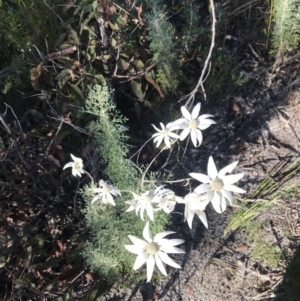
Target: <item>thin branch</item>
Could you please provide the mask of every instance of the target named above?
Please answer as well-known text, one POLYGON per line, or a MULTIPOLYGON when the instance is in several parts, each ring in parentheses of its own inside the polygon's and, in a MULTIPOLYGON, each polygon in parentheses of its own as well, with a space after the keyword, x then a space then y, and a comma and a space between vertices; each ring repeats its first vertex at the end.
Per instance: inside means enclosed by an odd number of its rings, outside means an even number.
POLYGON ((46 150, 45 155, 47 157, 49 153, 50 149, 51 146, 53 142, 57 136, 59 132, 61 129, 63 122, 62 120, 53 138, 49 144, 46 150))
POLYGON ((204 96, 204 100, 206 100, 206 95, 205 90, 203 85, 204 79, 203 81, 207 69, 211 59, 213 49, 215 45, 215 38, 216 34, 215 32, 216 22, 215 10, 214 1, 210 0, 210 4, 212 15, 212 35, 210 48, 202 71, 200 77, 196 86, 192 92, 186 96, 182 98, 181 99, 180 101, 188 97, 188 99, 186 102, 185 106, 188 107, 190 103, 191 105, 195 99, 195 95, 198 91, 201 86, 204 96))
POLYGON ((17 122, 19 126, 22 136, 24 136, 25 135, 23 131, 20 123, 18 119, 11 106, 10 106, 6 103, 4 103, 6 107, 9 107, 17 122))

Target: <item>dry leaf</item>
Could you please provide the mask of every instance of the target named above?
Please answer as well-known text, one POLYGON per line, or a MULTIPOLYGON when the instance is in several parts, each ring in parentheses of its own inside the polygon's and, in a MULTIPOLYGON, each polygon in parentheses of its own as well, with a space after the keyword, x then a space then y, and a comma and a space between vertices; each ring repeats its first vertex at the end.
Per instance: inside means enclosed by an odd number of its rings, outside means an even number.
POLYGON ((92 273, 88 272, 85 274, 86 279, 89 281, 94 281, 92 273))
POLYGON ((71 77, 71 78, 73 82, 76 78, 76 77, 72 70, 68 70, 69 73, 71 77))
POLYGON ((143 12, 142 7, 142 3, 138 8, 136 5, 136 9, 138 14, 138 20, 140 21, 141 25, 144 25, 144 23, 141 17, 141 13, 143 12))
POLYGON ((61 240, 57 240, 57 244, 61 252, 62 250, 63 252, 67 249, 66 248, 61 240))
POLYGON ((239 246, 234 250, 238 252, 242 252, 246 251, 247 247, 247 245, 240 245, 242 246, 239 246))

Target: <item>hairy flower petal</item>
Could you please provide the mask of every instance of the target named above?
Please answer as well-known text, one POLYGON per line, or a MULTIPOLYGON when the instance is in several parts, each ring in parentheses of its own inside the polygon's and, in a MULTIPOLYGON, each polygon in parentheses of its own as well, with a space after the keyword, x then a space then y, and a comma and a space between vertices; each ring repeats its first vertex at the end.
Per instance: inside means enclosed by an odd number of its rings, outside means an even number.
POLYGON ((153 255, 149 255, 147 262, 147 282, 149 282, 151 280, 153 273, 155 265, 155 256, 153 255))
POLYGON ((162 261, 167 264, 171 266, 176 268, 181 269, 181 266, 179 265, 170 258, 166 253, 159 251, 158 253, 162 261))
POLYGON ((219 171, 219 178, 223 179, 226 174, 227 173, 231 173, 233 170, 237 165, 239 161, 236 161, 227 166, 223 168, 219 171))
POLYGON ((233 192, 240 193, 246 193, 246 192, 245 190, 238 187, 234 185, 224 185, 223 189, 225 189, 233 192))
POLYGON ((158 254, 155 254, 155 261, 157 266, 161 273, 165 276, 167 276, 167 273, 163 264, 158 254))
POLYGON ((214 195, 212 200, 211 201, 212 204, 214 208, 217 213, 222 213, 220 206, 221 200, 221 196, 218 192, 214 192, 214 195))
POLYGON ((206 175, 199 173, 189 173, 190 176, 201 182, 206 184, 210 183, 211 179, 206 175))
POLYGON ((196 104, 192 112, 191 117, 193 119, 197 119, 199 115, 201 107, 201 103, 200 102, 196 104))
POLYGON ((206 215, 204 211, 203 211, 198 210, 194 212, 198 215, 199 218, 202 222, 206 228, 208 228, 208 224, 206 215))
POLYGON ((188 111, 183 105, 181 108, 182 115, 185 116, 183 117, 189 120, 191 120, 191 115, 188 111))
POLYGON ((189 129, 191 128, 186 128, 181 132, 180 136, 180 140, 183 141, 185 138, 186 140, 186 138, 189 134, 191 130, 189 129))
POLYGON ((232 184, 239 181, 244 176, 244 172, 242 172, 237 174, 224 176, 223 180, 225 185, 232 184))
POLYGON ((212 156, 210 156, 208 162, 207 172, 209 177, 213 180, 213 179, 217 178, 218 174, 218 172, 213 159, 212 156))
POLYGON ((148 255, 144 252, 140 252, 142 253, 139 253, 135 261, 133 268, 135 270, 139 269, 146 261, 147 263, 148 257, 148 255))

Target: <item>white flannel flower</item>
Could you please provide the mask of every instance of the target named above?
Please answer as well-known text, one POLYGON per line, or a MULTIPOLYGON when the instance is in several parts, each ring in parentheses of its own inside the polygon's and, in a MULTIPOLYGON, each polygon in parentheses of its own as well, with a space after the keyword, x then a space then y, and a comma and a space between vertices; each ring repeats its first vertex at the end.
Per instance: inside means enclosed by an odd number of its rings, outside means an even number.
POLYGON ((66 164, 63 168, 63 170, 69 167, 72 167, 72 174, 73 176, 77 176, 81 177, 82 176, 80 175, 84 173, 83 166, 83 162, 81 158, 78 158, 70 154, 72 159, 75 162, 70 162, 66 164))
POLYGON ((156 126, 152 124, 152 125, 154 128, 158 133, 153 134, 152 136, 154 139, 154 143, 156 143, 156 145, 157 149, 164 139, 165 146, 166 145, 169 149, 171 146, 172 139, 170 142, 170 138, 173 138, 178 139, 179 137, 178 135, 172 132, 173 131, 180 128, 180 126, 172 126, 172 123, 168 123, 166 126, 162 123, 160 122, 161 127, 162 129, 161 130, 156 127, 156 126))
POLYGON ((99 199, 101 199, 102 203, 105 204, 110 203, 115 206, 116 205, 114 201, 113 196, 121 195, 120 191, 116 188, 102 180, 100 180, 99 184, 100 188, 95 188, 93 189, 94 193, 99 193, 93 199, 91 203, 93 203, 99 199))
POLYGON ((178 126, 178 124, 182 130, 183 128, 183 130, 180 135, 180 139, 181 141, 185 139, 189 134, 191 135, 191 139, 195 147, 197 147, 201 145, 203 138, 201 130, 203 130, 207 128, 212 124, 213 124, 217 123, 213 120, 207 118, 212 117, 214 116, 210 114, 206 114, 199 116, 201 105, 201 103, 198 103, 194 108, 191 114, 188 111, 184 106, 181 107, 181 111, 184 118, 179 119, 174 122, 173 121, 172 127, 174 126, 178 126))
POLYGON ((169 189, 163 189, 157 194, 161 195, 161 194, 163 195, 161 199, 160 197, 159 203, 157 205, 157 210, 158 210, 162 209, 164 212, 168 214, 172 212, 174 209, 177 201, 178 201, 182 198, 177 197, 173 191, 169 189))
POLYGON ((191 230, 192 228, 192 222, 195 214, 197 214, 199 218, 205 226, 207 229, 208 227, 207 218, 205 213, 204 211, 209 202, 209 201, 202 196, 194 192, 188 194, 182 199, 178 200, 178 203, 184 203, 185 205, 185 210, 184 214, 186 222, 186 219, 189 226, 191 230))
POLYGON ((132 200, 126 201, 124 202, 130 206, 125 212, 129 212, 137 209, 137 205, 139 201, 140 197, 141 196, 137 194, 132 192, 134 198, 132 200))
POLYGON ((164 186, 159 186, 152 190, 147 191, 141 195, 137 204, 136 211, 137 215, 139 210, 140 212, 140 216, 143 221, 144 219, 144 212, 146 209, 147 214, 151 221, 155 220, 154 219, 153 210, 154 212, 154 204, 159 203, 160 199, 164 196, 163 195, 158 193, 163 187, 164 186))
POLYGON ((226 175, 226 173, 231 173, 238 163, 237 161, 229 165, 222 169, 218 173, 213 159, 210 155, 208 162, 207 170, 208 176, 200 173, 190 173, 190 176, 194 178, 203 183, 196 188, 195 192, 200 194, 205 193, 207 200, 211 202, 216 212, 221 213, 225 211, 226 207, 226 198, 228 201, 232 205, 233 201, 233 197, 231 192, 241 193, 245 193, 246 191, 232 184, 240 180, 244 176, 244 172, 232 175, 226 175))
POLYGON ((125 245, 125 248, 130 252, 137 255, 133 268, 135 270, 139 269, 143 264, 147 263, 147 283, 151 280, 153 273, 155 265, 157 266, 160 271, 163 275, 167 276, 167 272, 163 263, 164 263, 178 269, 182 268, 168 256, 167 253, 180 254, 186 253, 182 249, 174 247, 185 242, 181 239, 166 239, 163 237, 176 232, 168 231, 156 234, 152 240, 151 235, 149 228, 149 222, 147 222, 144 228, 143 233, 144 241, 134 236, 128 235, 129 238, 134 245, 125 245))

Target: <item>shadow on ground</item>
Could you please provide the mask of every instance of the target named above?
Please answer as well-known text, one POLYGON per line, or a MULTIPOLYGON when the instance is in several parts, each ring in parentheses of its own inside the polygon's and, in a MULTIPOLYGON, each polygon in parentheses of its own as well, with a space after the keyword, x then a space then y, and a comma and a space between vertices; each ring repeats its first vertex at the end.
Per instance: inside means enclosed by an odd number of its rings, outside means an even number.
POLYGON ((288 301, 298 301, 300 298, 300 247, 298 247, 294 255, 291 259, 286 270, 282 283, 278 289, 276 293, 277 297, 273 300, 288 301))

